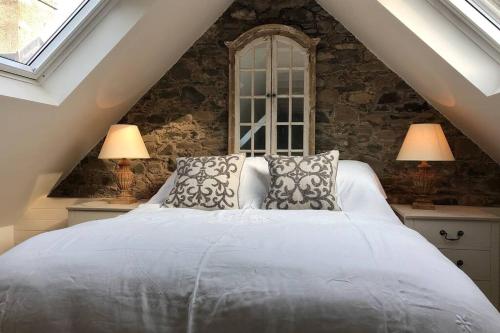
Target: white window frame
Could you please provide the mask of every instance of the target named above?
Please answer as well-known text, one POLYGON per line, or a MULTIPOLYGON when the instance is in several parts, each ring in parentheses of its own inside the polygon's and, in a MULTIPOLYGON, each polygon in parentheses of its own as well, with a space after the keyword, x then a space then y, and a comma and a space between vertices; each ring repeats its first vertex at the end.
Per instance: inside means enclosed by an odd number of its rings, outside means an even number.
POLYGON ((271 127, 274 132, 277 132, 277 126, 282 125, 288 125, 288 149, 277 149, 277 135, 273 132, 271 138, 271 154, 280 154, 287 153, 290 157, 295 153, 302 152, 304 156, 309 155, 309 143, 310 97, 309 90, 310 81, 309 68, 310 64, 309 60, 310 56, 308 49, 299 44, 292 39, 285 36, 278 35, 274 35, 272 39, 272 92, 276 94, 272 99, 272 114, 271 127), (278 41, 290 45, 291 49, 290 54, 290 67, 282 68, 278 66, 277 54, 278 48, 278 41), (295 95, 292 91, 293 70, 301 70, 304 74, 304 89, 303 94, 295 95), (303 98, 303 118, 302 122, 292 122, 292 102, 294 97, 303 98), (289 90, 288 94, 282 95, 278 94, 278 70, 288 70, 289 90), (278 98, 288 98, 288 106, 289 118, 287 122, 278 122, 277 118, 278 102, 278 98), (298 125, 303 127, 303 142, 302 149, 292 149, 292 131, 293 125, 298 125), (305 61, 303 67, 298 68, 294 66, 291 58, 293 53, 293 49, 298 49, 303 52, 305 61))
MULTIPOLYGON (((316 74, 315 70, 316 58, 316 48, 320 40, 319 38, 312 38, 292 27, 279 24, 268 24, 255 27, 245 32, 234 40, 225 42, 229 50, 229 82, 228 149, 230 154, 240 151, 239 114, 239 68, 239 56, 241 50, 250 48, 254 41, 261 42, 266 39, 270 42, 282 35, 292 42, 291 46, 296 45, 305 50, 306 57, 308 62, 304 80, 305 87, 304 96, 304 109, 308 111, 304 115, 304 127, 303 136, 305 141, 301 150, 305 155, 315 153, 315 116, 316 94, 316 74)), ((278 94, 268 90, 266 94, 266 153, 272 153, 276 144, 271 138, 275 136, 272 131, 273 124, 277 124, 275 116, 277 107, 274 103, 278 94)), ((268 72, 273 70, 269 67, 273 60, 268 58, 268 72)), ((266 75, 267 81, 266 86, 269 90, 269 81, 270 75, 266 75)), ((289 153, 293 154, 296 149, 291 149, 289 139, 289 153)), ((274 84, 271 78, 271 91, 274 84)), ((254 152, 250 154, 258 153, 261 155, 262 151, 254 152)), ((277 49, 271 45, 271 51, 277 49)), ((267 55, 273 57, 272 52, 267 55)), ((289 108, 289 117, 292 112, 289 108)), ((276 72, 271 75, 276 76, 276 72)))
POLYGON ((43 47, 35 53, 27 64, 20 63, 6 58, 0 57, 0 75, 11 77, 19 77, 31 80, 37 80, 45 76, 47 72, 52 65, 57 66, 85 36, 85 33, 91 30, 102 16, 107 12, 105 9, 109 9, 117 0, 87 0, 81 4, 78 8, 58 29, 46 43, 44 43, 43 47))
POLYGON ((254 154, 285 154, 289 155, 301 153, 305 156, 309 155, 309 61, 309 51, 292 39, 282 35, 271 35, 257 38, 235 53, 235 94, 235 153, 244 152, 254 156, 254 154), (266 93, 264 97, 266 102, 266 109, 265 122, 262 124, 255 119, 254 101, 263 97, 255 95, 255 72, 266 72, 266 93), (254 47, 265 44, 267 52, 266 68, 258 69, 253 68, 245 69, 240 69, 240 57, 248 52, 252 52, 252 62, 255 63, 254 47), (278 47, 278 41, 290 46, 290 67, 278 67, 277 55, 278 47), (302 94, 292 94, 292 73, 295 69, 302 71, 304 76, 304 89, 302 94), (249 96, 240 96, 240 72, 247 72, 252 73, 251 86, 251 92, 249 96), (240 123, 240 98, 251 100, 251 118, 250 123, 240 123), (300 123, 292 121, 292 98, 303 98, 303 119, 300 123), (288 107, 289 119, 285 122, 278 122, 277 118, 278 102, 279 97, 288 99, 288 107), (278 94, 278 85, 277 74, 279 70, 288 70, 288 93, 283 95, 278 94), (266 138, 266 145, 264 150, 258 150, 254 148, 255 141, 254 137, 259 125, 265 126, 266 138), (301 149, 292 149, 292 131, 293 125, 301 126, 303 131, 303 141, 301 149), (288 147, 277 149, 277 126, 288 126, 288 147), (251 145, 249 149, 240 149, 241 126, 250 127, 251 145), (293 49, 298 49, 304 56, 304 63, 302 67, 294 67, 292 61, 293 49))
MULTIPOLYGON (((264 150, 258 150, 254 149, 255 141, 253 137, 257 130, 254 126, 262 124, 254 119, 255 110, 255 98, 254 91, 255 87, 254 83, 255 71, 262 71, 266 73, 266 92, 271 92, 271 72, 272 68, 271 57, 271 36, 264 37, 258 38, 248 44, 241 50, 235 53, 235 68, 239 69, 235 71, 235 87, 234 85, 236 99, 235 108, 235 137, 239 144, 241 132, 240 134, 241 126, 251 126, 250 136, 252 137, 250 150, 243 150, 252 154, 252 156, 256 153, 265 153, 271 151, 271 140, 269 139, 271 136, 271 98, 266 97, 265 99, 266 111, 264 124, 266 133, 266 141, 264 150), (241 123, 240 120, 240 73, 244 71, 252 72, 251 87, 251 95, 246 97, 251 100, 251 118, 250 123, 241 123), (260 44, 265 44, 267 52, 266 69, 253 69, 244 70, 240 69, 240 54, 244 54, 250 50, 253 52, 253 48, 260 44)), ((235 152, 240 152, 241 150, 238 144, 235 143, 235 152)), ((255 63, 255 54, 253 54, 252 59, 255 63)))
POLYGON ((497 24, 496 19, 492 17, 478 5, 473 5, 474 0, 427 0, 461 30, 473 41, 493 58, 500 63, 500 30, 497 24))

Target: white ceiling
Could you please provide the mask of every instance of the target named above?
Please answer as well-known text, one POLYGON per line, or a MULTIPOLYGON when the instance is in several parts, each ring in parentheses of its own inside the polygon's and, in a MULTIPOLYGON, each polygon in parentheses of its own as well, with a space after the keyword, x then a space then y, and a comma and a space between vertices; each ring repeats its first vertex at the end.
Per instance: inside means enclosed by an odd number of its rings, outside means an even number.
MULTIPOLYGON (((47 194, 58 180, 75 166, 105 134, 109 126, 119 120, 152 85, 157 82, 193 43, 207 30, 233 1, 229 0, 200 1, 196 0, 121 0, 49 78, 40 85, 0 77, 0 172, 2 184, 0 188, 0 226, 14 224, 33 199, 47 194)), ((393 70, 493 158, 500 163, 500 94, 487 96, 478 89, 478 83, 487 88, 498 84, 500 75, 498 65, 489 61, 462 35, 421 0, 378 1, 370 0, 318 0, 320 4, 343 24, 389 67, 393 70), (444 32, 451 34, 447 41, 453 41, 453 52, 480 55, 474 61, 475 70, 462 66, 468 62, 450 62, 446 52, 428 40, 431 31, 414 31, 421 14, 444 32), (407 12, 413 13, 413 20, 408 21, 407 12)))

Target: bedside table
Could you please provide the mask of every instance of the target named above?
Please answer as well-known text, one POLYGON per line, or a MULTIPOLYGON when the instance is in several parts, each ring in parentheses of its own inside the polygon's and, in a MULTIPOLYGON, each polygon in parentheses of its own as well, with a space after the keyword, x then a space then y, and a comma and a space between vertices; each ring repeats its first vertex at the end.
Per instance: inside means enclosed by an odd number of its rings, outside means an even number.
POLYGON ((105 219, 118 216, 128 212, 136 208, 144 202, 139 202, 131 204, 113 204, 109 203, 105 200, 96 200, 70 206, 67 207, 68 215, 68 226, 72 226, 77 224, 94 220, 105 219))
POLYGON ((500 256, 499 238, 500 234, 500 208, 461 206, 436 206, 436 210, 426 210, 414 209, 409 205, 390 205, 406 226, 417 231, 436 247, 447 257, 465 272, 477 285, 498 309, 499 303, 500 278, 499 274, 500 256))

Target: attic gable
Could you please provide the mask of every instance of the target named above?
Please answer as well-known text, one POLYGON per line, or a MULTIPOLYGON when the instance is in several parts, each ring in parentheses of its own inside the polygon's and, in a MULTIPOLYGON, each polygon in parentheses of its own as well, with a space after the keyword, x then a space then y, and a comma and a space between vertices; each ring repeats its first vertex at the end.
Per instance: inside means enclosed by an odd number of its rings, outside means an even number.
MULTIPOLYGON (((298 0, 282 2, 241 0, 233 3, 217 21, 141 99, 120 122, 139 125, 153 160, 135 161, 134 169, 138 175, 135 195, 140 198, 149 198, 175 168, 175 157, 189 155, 211 155, 227 153, 228 77, 228 51, 223 42, 234 40, 242 33, 260 24, 277 23, 293 26, 312 37, 320 38, 317 54, 317 85, 316 134, 317 150, 341 149, 341 159, 356 159, 368 162, 377 172, 393 201, 406 202, 412 197, 407 172, 412 163, 395 162, 396 155, 409 124, 416 122, 442 122, 457 159, 457 163, 439 164, 443 177, 436 199, 443 203, 496 203, 500 197, 497 189, 491 186, 500 182, 500 171, 498 165, 487 157, 480 149, 444 118, 422 97, 384 64, 338 21, 314 1, 298 0), (472 184, 481 189, 472 195, 467 188, 472 184), (486 168, 489 172, 474 174, 468 172, 475 169, 486 168)), ((97 145, 90 153, 53 192, 53 196, 113 196, 116 190, 111 180, 113 163, 96 159, 101 145, 97 145)))

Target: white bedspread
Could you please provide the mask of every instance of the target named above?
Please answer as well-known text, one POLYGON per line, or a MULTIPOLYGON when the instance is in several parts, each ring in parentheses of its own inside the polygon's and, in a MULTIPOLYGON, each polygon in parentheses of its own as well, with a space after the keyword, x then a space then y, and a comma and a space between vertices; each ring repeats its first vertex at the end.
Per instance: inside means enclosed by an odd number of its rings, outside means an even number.
POLYGON ((344 212, 239 210, 210 212, 185 209, 142 208, 117 218, 86 223, 69 228, 40 235, 25 242, 0 257, 0 332, 317 332, 500 332, 500 315, 472 281, 420 235, 390 218, 369 218, 344 212))

